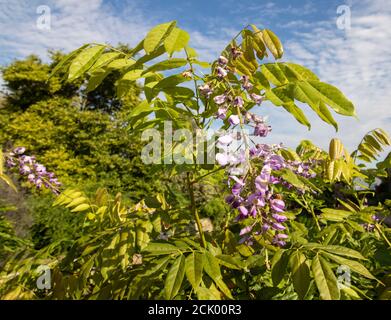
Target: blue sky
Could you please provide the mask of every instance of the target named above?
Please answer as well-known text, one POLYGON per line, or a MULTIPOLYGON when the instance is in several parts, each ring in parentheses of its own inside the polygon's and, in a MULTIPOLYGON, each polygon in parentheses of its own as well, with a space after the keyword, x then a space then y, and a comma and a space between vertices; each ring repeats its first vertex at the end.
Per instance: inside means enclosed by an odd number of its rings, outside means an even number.
POLYGON ((282 39, 285 49, 284 60, 300 63, 314 70, 322 80, 338 86, 356 106, 359 120, 335 116, 341 126, 338 133, 311 114, 309 108, 305 109, 312 123, 313 129, 309 132, 279 108, 265 105, 260 112, 268 116, 273 127, 272 142, 283 142, 293 147, 302 139, 310 139, 325 148, 332 137, 340 137, 351 150, 358 144, 364 134, 371 129, 381 127, 391 134, 391 0, 254 0, 196 1, 174 0, 16 0, 0 0, 0 65, 4 65, 15 59, 34 53, 46 59, 46 49, 71 50, 87 42, 108 42, 114 44, 121 42, 136 44, 153 25, 176 19, 180 27, 188 31, 191 36, 191 43, 205 60, 214 60, 232 36, 249 23, 272 29, 282 39), (37 9, 39 5, 47 5, 51 11, 51 30, 41 30, 36 27, 37 9), (351 28, 342 30, 337 27, 336 21, 338 17, 337 8, 345 4, 351 9, 351 28))

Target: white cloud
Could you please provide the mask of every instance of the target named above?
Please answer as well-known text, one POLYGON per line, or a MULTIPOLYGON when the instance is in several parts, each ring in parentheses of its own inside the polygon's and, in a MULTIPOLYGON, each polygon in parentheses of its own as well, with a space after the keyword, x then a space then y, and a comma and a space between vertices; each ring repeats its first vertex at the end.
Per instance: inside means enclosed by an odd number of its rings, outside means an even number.
MULTIPOLYGON (((280 125, 275 120, 275 139, 288 139, 293 146, 303 138, 310 138, 323 147, 327 147, 329 140, 334 137, 340 137, 351 150, 358 144, 365 133, 374 128, 381 127, 391 133, 391 38, 391 11, 382 0, 375 1, 353 2, 351 28, 345 32, 337 28, 335 19, 328 22, 314 23, 306 32, 296 33, 296 37, 285 44, 286 59, 300 63, 316 71, 321 80, 335 85, 343 91, 356 107, 359 120, 338 116, 336 118, 340 125, 340 130, 337 134, 318 119, 311 117, 313 128, 311 132, 294 130, 294 126, 286 123, 285 116, 282 124, 285 132, 279 131, 280 125)), ((272 119, 276 116, 284 117, 282 113, 273 113, 272 119)))
POLYGON ((21 57, 34 53, 42 57, 46 56, 47 49, 59 49, 70 51, 87 42, 109 42, 115 44, 120 41, 135 45, 140 38, 144 35, 153 24, 150 20, 145 18, 136 8, 129 4, 131 13, 125 17, 117 14, 109 5, 104 4, 102 0, 69 0, 47 1, 46 5, 51 9, 51 30, 42 30, 38 28, 36 23, 39 16, 36 11, 38 6, 43 4, 39 1, 17 0, 12 5, 6 2, 0 4, 0 45, 5 56, 21 57))

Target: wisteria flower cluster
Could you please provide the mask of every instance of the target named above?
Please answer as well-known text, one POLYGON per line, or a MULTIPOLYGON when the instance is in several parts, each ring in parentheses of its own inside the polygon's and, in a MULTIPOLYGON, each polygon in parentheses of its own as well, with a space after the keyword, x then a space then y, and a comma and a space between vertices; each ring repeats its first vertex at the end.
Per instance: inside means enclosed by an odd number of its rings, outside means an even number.
POLYGON ((26 149, 23 147, 17 147, 10 152, 5 154, 6 166, 11 169, 16 169, 21 176, 26 177, 28 181, 38 189, 44 187, 50 190, 55 194, 59 194, 59 188, 61 184, 52 172, 48 172, 45 166, 37 162, 35 156, 30 156, 25 154, 26 149))
MULTIPOLYGON (((264 235, 271 240, 273 244, 281 247, 286 245, 287 234, 285 234, 287 217, 284 214, 286 207, 281 195, 274 192, 276 184, 281 184, 288 188, 293 188, 289 183, 273 173, 283 169, 288 169, 305 177, 313 177, 314 174, 310 172, 310 166, 303 163, 287 161, 276 152, 283 147, 279 145, 258 144, 250 150, 251 169, 243 176, 228 175, 229 185, 232 181, 231 194, 226 197, 226 201, 231 207, 237 211, 236 222, 250 218, 254 220, 251 224, 242 229, 240 233, 242 243, 253 244, 253 235, 264 235)), ((229 172, 232 172, 232 168, 228 168, 229 172)))
MULTIPOLYGON (((225 134, 219 137, 217 141, 218 146, 230 146, 236 140, 245 144, 246 148, 237 151, 232 154, 226 153, 218 153, 215 160, 226 169, 228 176, 228 184, 231 189, 231 194, 226 197, 226 201, 237 213, 236 221, 242 221, 248 219, 252 219, 240 232, 241 238, 240 242, 249 245, 253 244, 254 236, 264 235, 273 245, 284 247, 288 238, 285 223, 288 218, 284 214, 286 207, 281 195, 274 192, 276 184, 280 184, 288 188, 293 188, 290 184, 277 175, 272 173, 286 168, 304 177, 308 178, 313 176, 310 170, 310 165, 294 161, 287 161, 277 153, 283 147, 282 145, 260 144, 250 147, 249 135, 244 130, 245 126, 253 129, 253 137, 266 137, 271 131, 271 127, 266 123, 265 118, 259 116, 246 110, 243 96, 254 104, 261 104, 265 98, 254 91, 254 86, 247 76, 241 76, 240 83, 242 88, 240 94, 235 95, 231 87, 223 93, 214 96, 213 101, 218 107, 216 118, 226 120, 233 130, 238 126, 242 128, 240 132, 225 134)), ((217 61, 216 74, 217 79, 222 82, 229 71, 228 65, 229 61, 226 57, 221 56, 217 61)), ((211 98, 213 90, 210 84, 206 83, 199 87, 199 92, 207 98, 211 98)), ((234 51, 230 57, 235 59, 234 51)))

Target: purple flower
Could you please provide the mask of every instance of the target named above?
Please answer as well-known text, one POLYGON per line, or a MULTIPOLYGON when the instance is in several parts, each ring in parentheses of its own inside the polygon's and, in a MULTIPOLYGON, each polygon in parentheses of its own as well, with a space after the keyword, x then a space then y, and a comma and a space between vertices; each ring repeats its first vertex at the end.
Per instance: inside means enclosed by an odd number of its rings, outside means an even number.
POLYGON ((26 148, 22 147, 18 147, 14 149, 13 152, 18 155, 19 155, 23 154, 26 150, 26 148))
POLYGON ((253 228, 253 226, 248 226, 242 229, 241 230, 239 234, 241 236, 243 235, 251 232, 253 228))
POLYGON ((287 228, 280 223, 276 222, 274 223, 272 223, 272 227, 274 230, 278 230, 281 231, 286 229, 287 228))
POLYGON ((255 136, 266 137, 270 131, 270 127, 266 125, 263 123, 257 123, 254 129, 254 134, 255 136))
POLYGON ((32 169, 28 166, 26 165, 22 165, 20 169, 20 173, 23 175, 30 173, 32 169))
POLYGON ((243 76, 242 76, 240 80, 241 80, 243 88, 246 90, 251 90, 253 89, 253 85, 249 82, 249 77, 245 75, 243 76))
POLYGON ((253 101, 258 104, 261 104, 262 103, 264 98, 261 96, 254 93, 251 93, 250 96, 253 101))
POLYGON ((20 157, 20 161, 26 163, 31 164, 29 165, 33 165, 35 161, 35 157, 33 156, 28 156, 24 155, 20 157))
POLYGON ((267 232, 270 228, 270 225, 268 223, 264 223, 262 226, 262 230, 263 232, 267 232))
POLYGON ((217 163, 221 166, 225 166, 229 163, 229 159, 227 155, 222 153, 217 153, 216 155, 216 159, 217 163))
POLYGON ((56 187, 61 185, 53 173, 47 171, 45 167, 41 164, 37 163, 34 156, 29 156, 24 154, 26 148, 22 147, 18 147, 11 152, 5 154, 6 164, 7 162, 8 167, 16 169, 16 167, 19 167, 19 174, 27 177, 27 181, 35 185, 35 187, 39 189, 43 186, 51 190, 54 194, 60 194, 56 187))
POLYGON ((256 206, 252 206, 249 213, 251 217, 252 216, 254 218, 256 218, 257 214, 257 210, 256 206))
POLYGON ((239 206, 238 210, 241 216, 247 217, 248 215, 248 210, 247 208, 243 206, 239 206))
POLYGON ((242 98, 243 97, 238 96, 234 98, 233 105, 236 106, 243 107, 244 102, 242 98))
POLYGON ((227 74, 228 74, 226 70, 219 66, 218 68, 217 66, 217 75, 219 78, 223 78, 227 76, 227 74))
POLYGON ((225 108, 219 107, 221 108, 218 108, 217 114, 217 118, 221 119, 225 119, 226 117, 227 109, 225 108))
POLYGON ((198 87, 198 88, 201 94, 207 97, 208 99, 210 96, 213 92, 213 91, 208 84, 205 84, 198 87))
POLYGON ((238 196, 239 196, 242 190, 243 187, 244 186, 238 183, 235 183, 234 186, 233 186, 231 191, 233 195, 238 196))
POLYGON ((284 212, 285 206, 285 204, 283 200, 277 199, 272 199, 270 202, 271 209, 275 211, 276 212, 284 212))
POLYGON ((228 64, 228 59, 226 57, 222 56, 220 56, 218 60, 219 65, 224 66, 228 64))
POLYGON ((273 170, 279 170, 285 166, 285 163, 284 158, 278 155, 271 155, 267 161, 267 162, 273 170))
POLYGON ((43 182, 42 179, 38 178, 37 178, 34 183, 36 183, 34 184, 38 187, 36 188, 41 188, 43 182))
POLYGON ((274 239, 273 244, 279 247, 284 247, 286 244, 286 242, 281 240, 275 240, 274 239))
POLYGON ((226 101, 227 97, 224 93, 223 95, 219 95, 214 97, 214 99, 213 99, 216 104, 220 105, 224 103, 226 101))
POLYGON ((46 168, 42 165, 41 164, 37 164, 35 167, 35 169, 38 173, 42 173, 41 174, 46 172, 46 168))
POLYGON ((218 143, 222 144, 223 145, 229 145, 233 140, 232 136, 228 134, 229 135, 225 135, 218 138, 218 143))
POLYGON ((273 214, 272 216, 278 223, 282 223, 286 221, 288 218, 286 216, 278 214, 273 214))
POLYGON ((238 115, 231 115, 228 120, 231 125, 238 125, 240 123, 240 119, 239 119, 238 115))
POLYGON ((7 167, 11 168, 16 166, 16 164, 14 160, 10 158, 7 158, 6 163, 7 167))

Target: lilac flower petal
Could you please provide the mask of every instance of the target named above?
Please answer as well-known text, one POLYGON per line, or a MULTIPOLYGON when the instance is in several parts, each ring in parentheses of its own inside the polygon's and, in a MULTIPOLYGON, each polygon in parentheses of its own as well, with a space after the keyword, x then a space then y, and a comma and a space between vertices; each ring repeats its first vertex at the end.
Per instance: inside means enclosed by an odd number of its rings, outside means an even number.
POLYGON ((228 120, 231 125, 238 125, 240 122, 240 120, 238 116, 236 115, 231 115, 228 120))
POLYGON ((261 104, 263 100, 263 97, 254 93, 251 93, 250 96, 253 101, 258 104, 261 104))
POLYGON ((271 209, 275 211, 276 212, 284 212, 285 206, 285 204, 283 200, 277 199, 272 199, 270 202, 271 209))
POLYGON ((241 236, 248 233, 252 231, 253 227, 254 226, 248 226, 242 229, 241 230, 239 234, 241 236))
POLYGON ((233 139, 231 135, 226 135, 222 136, 218 138, 218 142, 223 145, 227 145, 231 143, 232 143, 233 139))
POLYGON ((226 166, 228 163, 228 156, 225 154, 221 153, 217 153, 216 156, 216 160, 218 164, 222 166, 226 166))
POLYGON ((276 222, 272 224, 272 228, 275 230, 279 230, 281 231, 286 229, 287 228, 280 223, 276 222))
POLYGON ((236 106, 243 107, 244 103, 243 98, 239 96, 235 97, 235 98, 233 102, 233 105, 236 106))
POLYGON ((227 76, 227 74, 228 74, 226 70, 219 66, 218 68, 217 66, 217 74, 219 78, 223 78, 227 76))
POLYGON ((228 59, 226 57, 222 56, 220 56, 218 60, 218 63, 222 66, 224 66, 228 64, 228 59))
POLYGON ((273 214, 272 216, 277 222, 281 223, 285 222, 288 218, 286 216, 278 214, 273 214))
POLYGON ((242 206, 241 205, 238 209, 238 210, 241 215, 246 217, 247 215, 248 217, 248 209, 246 207, 242 206))
POLYGON ((219 104, 223 104, 226 101, 227 97, 224 93, 223 95, 219 95, 214 97, 213 99, 215 103, 221 105, 219 104))

